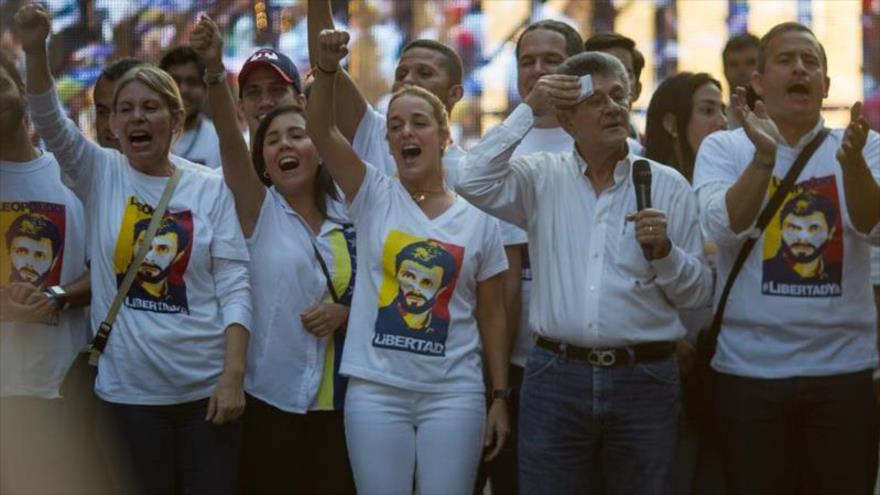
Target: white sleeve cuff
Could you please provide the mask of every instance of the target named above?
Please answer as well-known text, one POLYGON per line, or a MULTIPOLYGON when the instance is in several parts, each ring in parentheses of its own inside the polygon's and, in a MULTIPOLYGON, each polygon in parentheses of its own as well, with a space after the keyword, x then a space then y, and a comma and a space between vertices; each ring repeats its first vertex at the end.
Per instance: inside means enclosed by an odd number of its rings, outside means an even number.
POLYGON ((650 263, 657 275, 657 282, 661 284, 667 283, 672 281, 681 273, 685 260, 685 252, 672 243, 669 254, 663 258, 650 260, 650 263))
POLYGON ((224 328, 228 328, 231 324, 238 324, 242 326, 250 332, 252 325, 252 313, 250 309, 250 304, 237 301, 229 303, 222 304, 222 309, 224 328))
POLYGON ((534 114, 532 108, 528 105, 524 103, 520 103, 508 117, 504 122, 505 126, 509 127, 512 132, 520 136, 523 136, 529 132, 534 125, 534 114))

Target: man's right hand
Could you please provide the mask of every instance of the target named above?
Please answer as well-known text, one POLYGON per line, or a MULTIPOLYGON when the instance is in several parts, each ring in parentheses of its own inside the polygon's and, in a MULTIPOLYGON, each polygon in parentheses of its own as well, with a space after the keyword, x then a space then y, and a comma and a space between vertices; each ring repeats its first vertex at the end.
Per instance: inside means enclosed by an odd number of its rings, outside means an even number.
POLYGON ((28 283, 15 282, 0 287, 0 303, 2 307, 3 319, 21 322, 30 323, 57 324, 58 314, 53 307, 48 298, 40 289, 28 283))
POLYGON ((223 46, 223 40, 218 27, 214 21, 205 15, 202 15, 190 36, 190 42, 194 51, 205 61, 206 66, 210 72, 218 72, 223 70, 222 54, 223 46))
POLYGON ((741 122, 748 137, 755 147, 758 158, 767 163, 774 163, 778 145, 785 142, 776 125, 767 113, 763 101, 756 101, 754 112, 749 108, 747 102, 746 89, 738 86, 733 96, 733 105, 736 118, 741 122))
POLYGON ((46 42, 51 30, 51 22, 49 14, 44 7, 38 4, 29 4, 21 7, 14 16, 13 20, 15 36, 20 41, 25 52, 32 52, 46 49, 46 42))
POLYGON ((347 55, 349 51, 347 45, 350 39, 349 33, 341 30, 324 29, 319 33, 318 42, 318 55, 316 63, 319 69, 325 72, 334 72, 338 69, 340 61, 347 55))
POLYGON ((573 107, 577 102, 581 88, 579 78, 571 75, 550 74, 540 77, 524 100, 524 102, 532 108, 533 114, 537 117, 545 116, 560 108, 573 107))

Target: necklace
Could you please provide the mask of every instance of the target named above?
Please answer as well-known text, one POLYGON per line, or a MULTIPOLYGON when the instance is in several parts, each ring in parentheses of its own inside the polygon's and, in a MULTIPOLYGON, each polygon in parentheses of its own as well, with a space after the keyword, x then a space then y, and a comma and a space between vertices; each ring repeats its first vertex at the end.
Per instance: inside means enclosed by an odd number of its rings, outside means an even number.
POLYGON ((416 204, 420 204, 430 196, 437 194, 445 194, 448 190, 444 188, 444 189, 437 191, 417 191, 410 194, 412 199, 416 204))

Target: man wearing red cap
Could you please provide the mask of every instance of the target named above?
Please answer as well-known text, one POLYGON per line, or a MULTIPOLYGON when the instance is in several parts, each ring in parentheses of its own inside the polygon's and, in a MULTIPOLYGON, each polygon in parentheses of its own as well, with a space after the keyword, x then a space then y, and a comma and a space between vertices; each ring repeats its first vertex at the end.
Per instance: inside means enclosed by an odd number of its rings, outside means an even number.
POLYGON ((267 113, 279 106, 291 104, 305 105, 305 100, 302 94, 302 83, 296 66, 287 56, 271 48, 262 48, 248 58, 238 76, 240 98, 239 106, 247 122, 250 135, 250 142, 252 142, 260 121, 267 113))

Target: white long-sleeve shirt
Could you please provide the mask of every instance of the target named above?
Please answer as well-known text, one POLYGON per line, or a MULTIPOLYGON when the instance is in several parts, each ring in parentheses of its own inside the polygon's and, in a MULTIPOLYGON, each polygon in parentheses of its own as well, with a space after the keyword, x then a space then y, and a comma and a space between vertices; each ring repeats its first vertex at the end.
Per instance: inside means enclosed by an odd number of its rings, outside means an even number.
MULTIPOLYGON (((251 327, 251 303, 247 248, 236 217, 232 196, 218 173, 172 155, 172 162, 183 171, 144 264, 155 269, 138 276, 124 300, 99 366, 95 392, 106 401, 130 404, 165 405, 204 399, 212 394, 223 368, 226 328, 233 323, 251 327)), ((85 138, 70 119, 66 118, 53 87, 48 93, 28 96, 32 121, 65 172, 74 182, 73 189, 85 204, 91 267, 93 329, 104 319, 133 256, 139 238, 163 192, 168 178, 145 175, 130 166, 127 158, 117 151, 103 148, 85 138)))
POLYGON ((459 175, 457 191, 474 205, 501 219, 527 229, 534 284, 529 308, 531 326, 540 336, 576 345, 609 347, 680 339, 685 333, 676 309, 701 307, 710 299, 712 290, 711 273, 703 257, 703 244, 698 222, 696 199, 686 180, 674 169, 652 162, 652 206, 666 213, 672 249, 667 257, 649 262, 644 258, 640 244, 636 241, 633 223, 625 220, 626 215, 638 209, 631 177, 632 153, 614 167, 614 185, 597 196, 585 173, 587 166, 575 148, 566 153, 541 153, 510 159, 512 152, 534 124, 532 109, 523 103, 500 125, 491 130, 468 154, 459 175))

